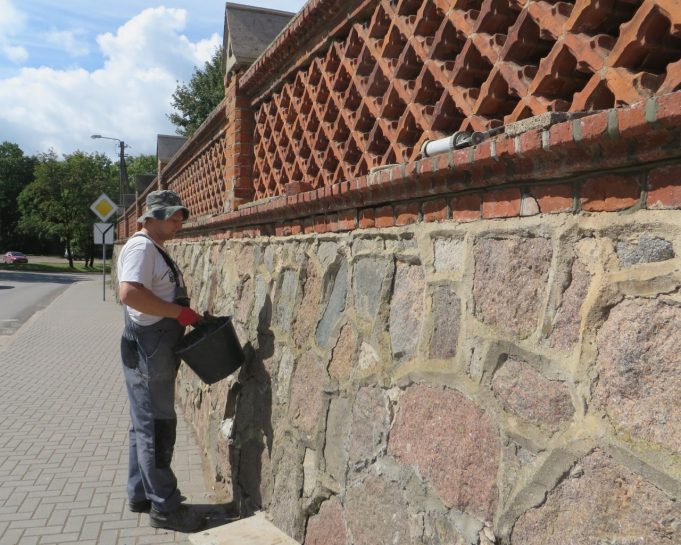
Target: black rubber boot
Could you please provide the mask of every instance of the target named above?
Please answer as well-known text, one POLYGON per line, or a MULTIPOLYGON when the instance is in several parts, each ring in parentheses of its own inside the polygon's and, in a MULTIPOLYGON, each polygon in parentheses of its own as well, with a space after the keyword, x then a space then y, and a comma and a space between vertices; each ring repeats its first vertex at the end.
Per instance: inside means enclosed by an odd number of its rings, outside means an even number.
POLYGON ((169 513, 163 513, 158 511, 152 507, 150 511, 150 522, 152 527, 172 530, 187 533, 196 532, 202 529, 206 522, 205 517, 191 511, 191 509, 184 505, 180 505, 177 510, 169 513))
POLYGON ((148 499, 136 502, 128 502, 128 506, 130 511, 134 513, 146 513, 150 512, 151 507, 151 503, 148 499))
MULTIPOLYGON (((136 513, 149 513, 151 508, 151 501, 146 499, 135 502, 129 501, 128 504, 129 511, 136 513)), ((186 497, 178 490, 180 501, 182 502, 186 500, 186 497)))

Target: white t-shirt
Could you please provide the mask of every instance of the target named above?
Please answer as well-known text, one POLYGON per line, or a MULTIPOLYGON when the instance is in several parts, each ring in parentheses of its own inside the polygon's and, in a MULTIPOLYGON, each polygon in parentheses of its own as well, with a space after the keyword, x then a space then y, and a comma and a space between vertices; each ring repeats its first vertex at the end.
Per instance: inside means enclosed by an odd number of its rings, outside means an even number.
MULTIPOLYGON (((138 235, 130 238, 123 247, 118 257, 117 266, 118 282, 133 282, 140 283, 154 294, 165 301, 170 302, 174 300, 176 285, 174 275, 159 251, 155 246, 154 242, 145 236, 138 235)), ((151 325, 161 320, 161 316, 143 313, 127 306, 127 310, 132 320, 136 323, 143 326, 151 325)))

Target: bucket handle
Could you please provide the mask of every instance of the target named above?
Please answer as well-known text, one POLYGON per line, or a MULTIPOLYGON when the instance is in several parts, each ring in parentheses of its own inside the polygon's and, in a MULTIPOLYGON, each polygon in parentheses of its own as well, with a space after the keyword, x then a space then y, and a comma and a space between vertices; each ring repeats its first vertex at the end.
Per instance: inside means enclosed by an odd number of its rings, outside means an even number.
POLYGON ((203 315, 194 325, 194 327, 208 325, 219 322, 221 322, 222 318, 217 316, 211 315, 208 311, 204 311, 203 315))

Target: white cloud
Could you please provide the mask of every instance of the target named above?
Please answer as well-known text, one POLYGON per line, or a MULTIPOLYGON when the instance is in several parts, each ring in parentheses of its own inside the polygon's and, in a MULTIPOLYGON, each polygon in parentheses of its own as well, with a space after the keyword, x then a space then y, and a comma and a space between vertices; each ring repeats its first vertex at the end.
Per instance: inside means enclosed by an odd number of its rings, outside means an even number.
POLYGON ((12 33, 22 27, 25 21, 25 15, 14 7, 10 0, 0 0, 0 35, 3 35, 7 33, 12 33))
POLYGON ((25 62, 28 57, 28 52, 24 47, 16 45, 12 43, 12 37, 20 31, 24 27, 26 18, 24 14, 15 8, 9 0, 0 0, 0 52, 11 61, 17 64, 25 62))
POLYGON ((54 29, 43 35, 45 41, 62 49, 70 55, 74 57, 84 56, 89 54, 89 46, 85 40, 80 39, 80 36, 85 35, 85 31, 81 29, 65 30, 58 30, 54 29))
POLYGON ((16 64, 20 64, 24 62, 28 59, 28 54, 27 50, 23 47, 19 46, 14 46, 4 43, 6 44, 2 44, 1 49, 4 55, 11 61, 16 64))
MULTIPOLYGON (((189 67, 190 71, 197 59, 197 47, 183 35, 179 34, 186 24, 186 10, 159 7, 146 9, 118 29, 116 36, 109 33, 98 36, 97 40, 103 52, 108 59, 107 67, 117 70, 159 68, 168 72, 189 67)), ((210 39, 215 42, 215 47, 219 44, 217 33, 210 39)))
POLYGON ((145 10, 128 21, 114 33, 99 35, 97 40, 105 59, 103 67, 90 72, 83 69, 57 70, 50 68, 23 68, 17 76, 0 81, 0 139, 15 142, 28 154, 44 152, 51 148, 60 153, 70 153, 78 149, 89 151, 99 150, 113 155, 114 142, 100 140, 92 141, 89 136, 95 133, 122 139, 130 146, 129 154, 155 153, 157 133, 173 134, 174 128, 165 116, 171 112, 170 100, 179 80, 186 81, 191 77, 194 66, 203 66, 222 39, 215 33, 208 39, 193 43, 182 34, 186 21, 186 11, 156 7, 145 10))

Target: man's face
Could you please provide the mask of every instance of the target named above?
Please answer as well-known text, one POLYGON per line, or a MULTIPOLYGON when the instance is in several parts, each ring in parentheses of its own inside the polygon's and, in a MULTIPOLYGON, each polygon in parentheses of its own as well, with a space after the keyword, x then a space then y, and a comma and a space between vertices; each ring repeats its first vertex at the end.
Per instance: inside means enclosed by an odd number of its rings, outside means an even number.
POLYGON ((147 228, 160 240, 165 241, 172 239, 181 228, 184 220, 182 211, 177 211, 169 218, 165 220, 158 220, 154 219, 148 222, 147 228))

